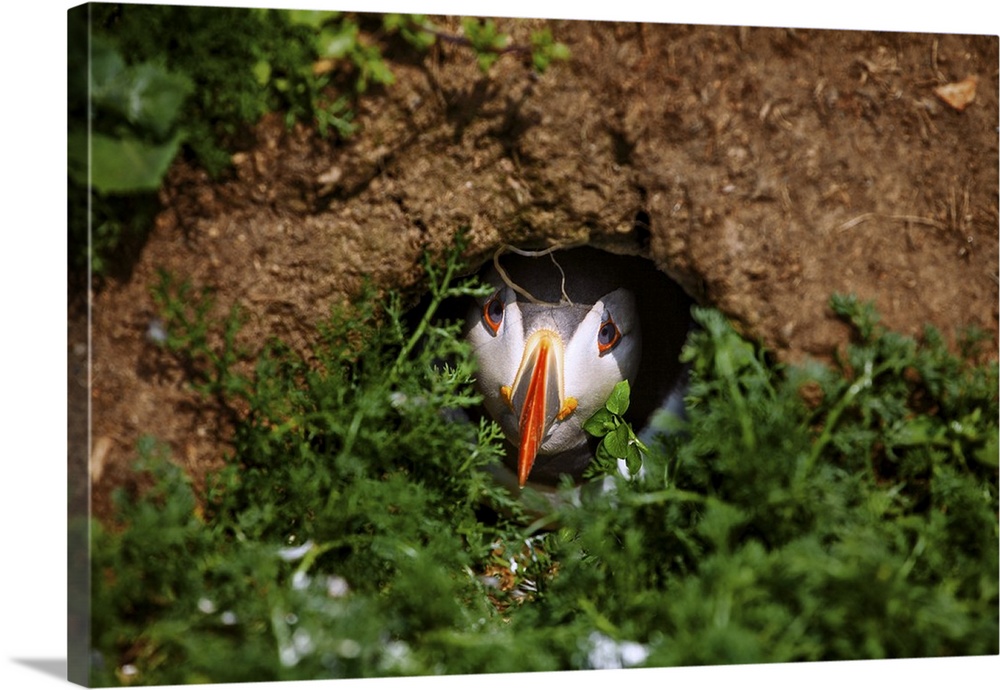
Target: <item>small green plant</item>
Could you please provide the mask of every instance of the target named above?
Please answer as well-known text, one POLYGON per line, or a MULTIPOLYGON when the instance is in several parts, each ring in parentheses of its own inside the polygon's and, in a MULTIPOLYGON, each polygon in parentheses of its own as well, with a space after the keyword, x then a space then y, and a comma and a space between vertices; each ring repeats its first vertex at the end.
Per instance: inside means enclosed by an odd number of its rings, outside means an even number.
POLYGON ((493 19, 466 17, 461 19, 461 31, 457 34, 450 33, 436 26, 425 15, 386 14, 383 20, 383 28, 390 33, 398 33, 409 44, 420 51, 426 50, 438 40, 452 44, 467 47, 475 54, 477 63, 481 71, 486 72, 504 55, 530 55, 533 69, 539 73, 544 72, 553 62, 568 59, 570 55, 569 48, 564 44, 555 41, 549 29, 542 29, 531 33, 530 45, 515 44, 511 35, 501 32, 493 19))
POLYGON ((612 473, 618 471, 617 460, 625 460, 628 473, 635 475, 640 471, 642 464, 642 456, 650 450, 638 438, 631 425, 623 418, 629 406, 630 386, 627 380, 623 380, 615 386, 606 404, 584 423, 584 430, 591 435, 601 439, 596 454, 594 469, 606 473, 612 473))
POLYGON ((463 33, 472 49, 476 54, 478 64, 481 70, 487 71, 492 65, 508 48, 511 38, 499 31, 491 18, 483 20, 472 18, 466 18, 462 20, 463 33))
POLYGON ((479 68, 487 73, 494 63, 504 55, 513 54, 530 55, 533 67, 538 72, 544 72, 553 61, 569 59, 569 50, 566 45, 555 41, 548 28, 532 33, 530 45, 515 44, 509 35, 501 32, 492 19, 462 18, 462 36, 451 36, 444 34, 432 26, 425 26, 426 30, 452 42, 467 45, 475 54, 479 68))
POLYGON ((567 60, 570 56, 570 51, 567 45, 555 40, 549 29, 543 29, 532 33, 531 40, 531 53, 534 66, 538 72, 545 72, 553 62, 567 60))
POLYGON ((356 126, 353 122, 352 102, 372 85, 392 85, 395 79, 378 46, 363 39, 358 22, 352 16, 336 11, 306 10, 289 10, 286 15, 290 26, 308 31, 314 56, 309 65, 303 65, 295 79, 288 74, 275 73, 270 57, 262 56, 255 68, 262 85, 272 88, 285 96, 292 107, 288 108, 286 117, 290 123, 302 119, 314 121, 321 135, 326 136, 331 127, 340 137, 347 138, 356 132, 356 126), (351 71, 351 89, 335 94, 333 80, 337 71, 345 68, 351 71))
POLYGON ((397 33, 410 45, 422 52, 427 50, 436 43, 437 38, 434 27, 425 15, 388 13, 383 16, 383 27, 390 34, 397 33))
POLYGON ((244 321, 242 310, 237 304, 231 308, 219 334, 210 332, 209 317, 215 307, 214 295, 208 289, 196 290, 188 280, 179 282, 168 272, 161 270, 159 283, 152 288, 152 295, 161 317, 153 331, 152 340, 174 353, 184 368, 189 384, 202 394, 227 404, 238 396, 245 396, 248 383, 246 377, 238 373, 237 366, 248 354, 235 342, 244 321))

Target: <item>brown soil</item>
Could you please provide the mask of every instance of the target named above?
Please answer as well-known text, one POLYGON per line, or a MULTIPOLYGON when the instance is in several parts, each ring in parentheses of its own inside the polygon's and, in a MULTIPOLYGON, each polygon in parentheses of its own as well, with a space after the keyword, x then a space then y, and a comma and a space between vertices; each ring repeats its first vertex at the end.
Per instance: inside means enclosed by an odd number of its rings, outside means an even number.
MULTIPOLYGON (((185 160, 176 163, 162 192, 163 212, 127 277, 107 279, 92 295, 93 436, 90 467, 95 512, 105 516, 110 489, 128 482, 138 436, 149 433, 170 444, 174 459, 198 478, 225 459, 227 427, 223 415, 186 387, 182 372, 145 337, 156 310, 149 293, 161 268, 216 290, 220 314, 239 301, 251 317, 241 337, 251 349, 273 335, 307 351, 317 322, 357 292, 364 279, 419 294, 421 251, 441 252, 459 227, 469 227, 471 268, 504 243, 535 246, 574 241, 649 258, 700 303, 713 305, 787 361, 828 356, 848 335, 825 306, 833 292, 850 292, 875 301, 887 326, 914 336, 929 322, 950 335, 970 323, 992 334, 991 356, 996 357, 998 322, 998 46, 997 37, 551 21, 553 35, 570 46, 573 58, 538 76, 516 57, 504 58, 483 76, 467 49, 440 45, 418 63, 387 52, 398 83, 360 102, 357 135, 345 143, 323 138, 304 126, 286 129, 280 116, 266 118, 254 128, 251 145, 235 154, 232 174, 216 182, 185 160), (976 79, 975 99, 961 110, 935 94, 936 87, 976 79)), ((71 406, 86 400, 86 312, 71 299, 69 338, 71 406)), ((81 424, 70 421, 71 463, 84 467, 81 424)), ((524 43, 537 22, 499 20, 500 27, 524 43)))

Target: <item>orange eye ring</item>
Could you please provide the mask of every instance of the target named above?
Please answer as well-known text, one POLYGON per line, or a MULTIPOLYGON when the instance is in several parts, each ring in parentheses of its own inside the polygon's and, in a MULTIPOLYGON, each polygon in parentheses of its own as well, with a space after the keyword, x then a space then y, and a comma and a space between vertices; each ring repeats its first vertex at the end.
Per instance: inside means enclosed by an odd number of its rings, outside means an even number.
POLYGON ((495 337, 498 332, 502 323, 504 314, 505 306, 498 293, 492 296, 483 306, 483 322, 495 337))
POLYGON ((614 348, 621 338, 621 332, 609 316, 602 324, 598 332, 598 344, 599 354, 603 355, 614 348))

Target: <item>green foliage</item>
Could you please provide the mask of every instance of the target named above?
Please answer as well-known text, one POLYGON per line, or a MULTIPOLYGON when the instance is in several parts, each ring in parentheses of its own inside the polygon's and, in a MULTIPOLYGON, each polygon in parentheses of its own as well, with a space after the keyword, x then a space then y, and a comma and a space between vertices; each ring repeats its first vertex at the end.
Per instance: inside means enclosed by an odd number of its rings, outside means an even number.
POLYGON ((323 136, 334 130, 341 137, 354 133, 352 101, 373 83, 390 84, 393 78, 377 47, 361 41, 356 22, 339 13, 160 5, 95 4, 71 11, 69 50, 70 122, 69 145, 71 258, 78 269, 90 258, 95 275, 107 272, 109 258, 122 247, 142 240, 156 211, 155 194, 171 164, 184 146, 211 175, 218 175, 231 164, 231 144, 266 112, 284 112, 289 123, 300 121, 314 123, 323 136), (333 83, 340 72, 354 72, 347 84, 333 83), (324 70, 315 69, 321 59, 329 62, 324 70))
POLYGON ((431 24, 425 15, 409 15, 389 13, 383 15, 383 28, 391 34, 396 32, 410 45, 419 51, 425 51, 435 44, 437 38, 431 24))
POLYGON ((229 145, 232 139, 267 112, 284 111, 293 119, 312 121, 333 98, 325 99, 324 89, 330 84, 326 76, 314 73, 313 66, 319 56, 316 45, 321 25, 303 20, 304 13, 294 11, 163 5, 95 5, 94 34, 113 43, 130 62, 152 62, 184 76, 197 86, 179 116, 188 135, 187 143, 200 163, 212 174, 217 174, 230 165, 229 145))
POLYGON ((480 401, 472 390, 469 348, 458 336, 459 324, 439 323, 433 317, 443 301, 477 293, 467 281, 456 282, 457 260, 453 257, 443 271, 428 263, 431 300, 412 329, 407 329, 399 298, 391 296, 378 314, 370 294, 322 325, 312 358, 308 362, 277 341, 259 357, 253 377, 235 375, 233 338, 240 319, 234 315, 218 330, 208 321, 214 306, 210 295, 164 274, 154 292, 164 324, 158 340, 189 371, 192 383, 206 395, 220 395, 245 411, 235 433, 233 461, 198 494, 161 449, 144 440, 137 469, 156 480, 153 489, 140 498, 121 491, 116 502, 118 528, 97 528, 94 542, 95 644, 109 664, 94 670, 94 683, 173 683, 396 674, 423 671, 443 662, 453 643, 423 644, 455 629, 474 629, 499 616, 487 597, 493 589, 477 575, 493 560, 497 542, 522 543, 524 528, 506 518, 482 522, 477 513, 487 504, 519 521, 520 506, 491 482, 483 467, 499 460, 501 434, 494 423, 458 422, 462 410, 480 401))
POLYGON ((478 67, 486 73, 501 56, 511 53, 530 53, 533 68, 540 73, 545 71, 553 61, 569 59, 569 50, 566 45, 555 41, 548 28, 532 33, 530 46, 514 45, 510 36, 501 32, 492 19, 463 18, 461 23, 464 42, 472 49, 476 56, 478 67))
POLYGON ((178 120, 182 106, 193 90, 193 83, 184 75, 172 72, 153 62, 128 63, 112 44, 100 36, 88 36, 89 23, 85 7, 70 13, 69 29, 68 130, 67 146, 70 210, 69 221, 70 257, 78 267, 91 259, 95 273, 104 273, 106 257, 115 251, 124 240, 139 233, 151 220, 154 197, 168 166, 177 154, 186 135, 178 120))
POLYGON ((616 384, 606 404, 584 423, 584 430, 591 435, 601 439, 596 454, 595 469, 608 474, 618 471, 617 460, 625 460, 627 469, 630 474, 638 473, 642 464, 642 455, 648 452, 648 448, 638 438, 631 426, 623 417, 629 407, 630 397, 630 386, 627 379, 616 384))
POLYGON ((502 54, 507 47, 510 40, 509 36, 500 32, 493 21, 489 19, 463 18, 462 23, 463 33, 477 57, 477 62, 481 70, 487 71, 502 54))
MULTIPOLYGON (((191 80, 150 63, 127 66, 119 53, 99 37, 93 37, 90 46, 91 69, 89 73, 91 120, 72 122, 69 133, 69 174, 74 183, 81 185, 89 184, 100 194, 152 191, 158 187, 167 166, 179 149, 183 136, 175 127, 181 106, 193 89, 191 80)), ((87 85, 85 72, 70 85, 79 90, 87 85)), ((81 55, 80 64, 87 64, 81 55)), ((75 95, 85 101, 86 96, 75 95)))
MULTIPOLYGON (((554 531, 533 533, 518 503, 491 482, 487 470, 503 451, 497 425, 464 416, 475 405, 470 354, 455 325, 435 318, 443 303, 480 289, 457 279, 457 253, 440 268, 428 261, 429 297, 411 321, 391 294, 378 309, 371 293, 321 326, 309 361, 275 341, 258 359, 252 377, 233 376, 225 339, 237 318, 210 329, 206 295, 166 278, 157 291, 167 333, 163 345, 184 361, 201 362, 202 391, 240 401, 231 461, 198 492, 152 440, 141 442, 139 469, 156 480, 149 493, 118 495, 118 526, 94 529, 94 643, 105 665, 94 669, 95 684, 257 680, 984 654, 998 652, 997 367, 955 357, 932 330, 918 342, 881 329, 871 306, 837 296, 831 306, 858 331, 836 368, 775 366, 713 310, 695 309, 698 325, 684 350, 691 382, 683 431, 647 442, 640 474, 599 476, 577 490, 565 485, 551 513, 535 524, 558 524, 554 531)), ((622 385, 587 426, 605 440, 625 426, 629 391, 622 385)))
POLYGON ((308 69, 301 68, 298 79, 290 78, 287 70, 276 72, 270 60, 262 58, 257 67, 262 84, 269 84, 288 99, 287 117, 290 122, 300 119, 312 120, 324 137, 331 128, 340 136, 346 138, 356 131, 351 106, 354 99, 367 91, 371 84, 390 85, 396 81, 378 46, 363 39, 357 18, 335 11, 303 10, 289 10, 286 15, 291 26, 305 30, 308 34, 307 42, 314 56, 308 69), (331 93, 337 69, 349 71, 351 88, 334 97, 331 93))
POLYGON ((569 51, 545 30, 533 35, 531 48, 512 46, 491 20, 463 20, 466 37, 448 36, 422 15, 382 14, 380 31, 370 15, 332 11, 94 3, 69 12, 69 103, 70 255, 74 268, 85 269, 88 259, 97 276, 109 271, 112 256, 142 243, 157 209, 155 193, 176 156, 185 149, 214 177, 230 167, 232 147, 249 125, 271 111, 284 113, 287 123, 304 122, 315 126, 321 135, 346 138, 357 132, 354 116, 357 100, 374 86, 391 86, 396 79, 379 46, 396 37, 423 54, 440 37, 471 47, 483 71, 505 52, 530 52, 535 70, 544 71, 553 60, 566 59, 569 51))
POLYGON ((531 39, 533 67, 540 73, 546 71, 553 61, 569 60, 570 54, 569 48, 565 44, 555 41, 549 29, 544 29, 533 33, 531 39))
MULTIPOLYGON (((858 326, 859 341, 849 346, 839 372, 816 365, 788 369, 767 364, 763 353, 739 337, 716 311, 694 310, 701 329, 692 335, 682 357, 692 365, 685 433, 662 440, 650 450, 640 478, 618 481, 618 490, 560 514, 566 547, 552 553, 561 566, 547 596, 551 609, 566 612, 586 591, 613 638, 643 642, 649 665, 758 662, 997 653, 997 366, 975 367, 950 355, 933 331, 920 343, 876 328, 872 307, 840 296, 832 301, 839 314, 858 326)), ((563 614, 560 625, 582 616, 563 614)))
POLYGON ((320 26, 316 39, 317 52, 320 57, 336 60, 347 59, 356 69, 354 88, 357 93, 364 93, 370 84, 379 84, 386 85, 394 83, 395 77, 383 59, 380 49, 375 45, 368 44, 360 39, 360 31, 357 22, 345 19, 332 22, 325 22, 320 26))
POLYGON ((249 381, 237 371, 237 365, 247 355, 236 343, 237 334, 244 322, 244 316, 238 304, 232 307, 219 334, 210 333, 209 318, 215 306, 213 295, 208 289, 195 290, 189 281, 176 282, 173 276, 161 269, 159 283, 152 288, 152 295, 163 319, 157 325, 160 330, 154 329, 151 340, 174 352, 184 369, 189 383, 194 389, 207 396, 215 396, 225 404, 233 398, 244 394, 249 381))

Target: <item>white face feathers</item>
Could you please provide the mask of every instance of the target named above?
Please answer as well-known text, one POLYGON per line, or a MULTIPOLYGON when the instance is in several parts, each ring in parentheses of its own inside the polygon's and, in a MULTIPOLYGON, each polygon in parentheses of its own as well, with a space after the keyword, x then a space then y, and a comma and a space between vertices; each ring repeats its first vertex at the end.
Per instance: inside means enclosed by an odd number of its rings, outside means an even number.
POLYGON ((525 299, 494 273, 495 292, 469 311, 466 337, 472 343, 478 367, 477 387, 484 398, 484 405, 503 430, 509 441, 519 448, 519 480, 523 487, 536 455, 556 454, 585 444, 587 439, 581 425, 606 402, 617 382, 635 377, 639 365, 641 340, 634 296, 626 289, 611 290, 591 305, 539 303, 525 299))

